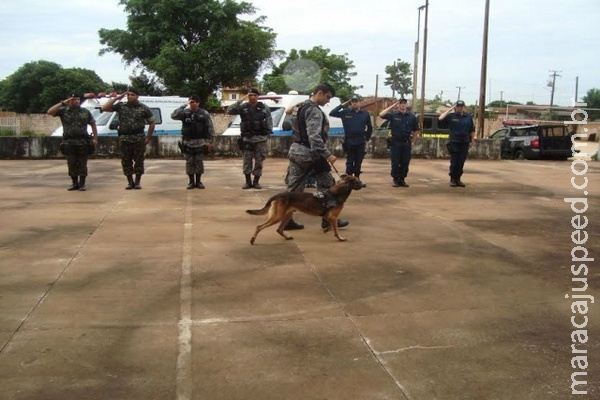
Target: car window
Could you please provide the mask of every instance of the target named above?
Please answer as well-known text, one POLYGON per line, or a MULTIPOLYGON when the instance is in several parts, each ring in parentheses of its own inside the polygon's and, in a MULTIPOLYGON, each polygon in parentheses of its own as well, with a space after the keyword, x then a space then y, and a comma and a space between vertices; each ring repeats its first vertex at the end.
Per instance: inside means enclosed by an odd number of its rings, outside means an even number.
POLYGON ((508 131, 507 129, 500 129, 492 134, 491 136, 490 134, 490 138, 495 139, 500 139, 506 136, 508 131))
POLYGON ((161 125, 162 121, 161 110, 158 108, 150 108, 150 109, 152 112, 154 118, 155 124, 159 125, 160 123, 161 125))

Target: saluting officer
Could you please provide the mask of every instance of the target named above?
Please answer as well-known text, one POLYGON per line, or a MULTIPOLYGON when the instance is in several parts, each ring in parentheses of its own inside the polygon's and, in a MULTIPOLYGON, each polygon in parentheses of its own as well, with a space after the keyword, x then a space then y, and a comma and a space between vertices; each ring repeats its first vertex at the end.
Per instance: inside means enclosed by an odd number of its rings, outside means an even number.
POLYGON ((245 176, 245 183, 241 189, 250 189, 248 188, 263 189, 259 182, 263 170, 263 163, 267 155, 267 138, 272 133, 273 125, 271 113, 269 107, 258 100, 259 92, 256 88, 251 88, 245 96, 235 103, 228 107, 227 114, 234 115, 240 115, 241 119, 240 129, 241 131, 241 142, 240 146, 243 152, 243 172, 245 176), (251 175, 255 175, 253 181, 251 175), (244 102, 247 98, 248 102, 244 102))
POLYGON ((95 121, 89 110, 85 108, 80 107, 80 98, 77 94, 71 93, 69 98, 54 105, 47 112, 47 114, 60 117, 63 127, 63 142, 60 147, 64 149, 64 154, 67 161, 68 173, 72 180, 72 184, 67 190, 72 191, 77 190, 86 191, 86 178, 88 174, 87 161, 88 163, 88 150, 90 142, 90 138, 87 129, 87 125, 91 126, 93 136, 92 141, 95 147, 97 144, 97 129, 95 121))
POLYGON ((398 102, 383 110, 379 114, 380 117, 390 121, 391 137, 391 144, 390 148, 391 154, 391 175, 393 179, 393 187, 409 187, 405 180, 409 171, 409 166, 411 158, 412 147, 419 133, 419 128, 417 119, 415 115, 407 110, 407 99, 401 98, 398 102), (391 110, 396 107, 399 109, 395 111, 391 110))
POLYGON ((122 157, 121 161, 124 175, 126 176, 128 181, 127 190, 136 189, 141 189, 141 177, 144 173, 145 148, 154 132, 155 126, 154 118, 150 108, 138 100, 139 93, 135 88, 131 88, 126 92, 122 93, 115 98, 110 99, 107 103, 103 105, 102 110, 107 112, 114 111, 119 115, 119 126, 118 131, 121 153, 122 157), (116 104, 114 103, 121 100, 127 95, 127 102, 120 102, 116 104), (147 136, 145 136, 145 126, 148 122, 148 127, 147 136), (135 173, 135 182, 132 178, 135 173))
POLYGON ((439 116, 439 121, 448 118, 450 134, 447 146, 450 156, 450 164, 449 171, 451 187, 465 187, 465 184, 461 181, 464 165, 468 155, 468 151, 475 139, 475 127, 472 116, 465 111, 465 104, 463 100, 458 100, 455 105, 447 110, 439 116))
POLYGON ((200 107, 200 98, 196 95, 191 95, 189 99, 188 103, 181 106, 172 112, 171 119, 182 121, 182 147, 186 160, 186 172, 189 178, 189 183, 186 189, 192 189, 196 187, 200 189, 205 189, 205 185, 201 182, 201 177, 204 172, 204 164, 203 162, 205 155, 212 146, 212 142, 214 137, 214 126, 209 113, 200 107))

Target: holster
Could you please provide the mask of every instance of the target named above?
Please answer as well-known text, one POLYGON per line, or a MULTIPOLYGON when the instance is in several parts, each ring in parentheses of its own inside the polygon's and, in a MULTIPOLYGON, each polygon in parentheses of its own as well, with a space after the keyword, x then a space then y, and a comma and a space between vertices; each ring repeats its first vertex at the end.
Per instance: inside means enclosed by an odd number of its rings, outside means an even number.
POLYGON ((244 141, 242 137, 241 137, 237 139, 238 146, 241 151, 253 151, 254 149, 254 145, 253 143, 244 141))

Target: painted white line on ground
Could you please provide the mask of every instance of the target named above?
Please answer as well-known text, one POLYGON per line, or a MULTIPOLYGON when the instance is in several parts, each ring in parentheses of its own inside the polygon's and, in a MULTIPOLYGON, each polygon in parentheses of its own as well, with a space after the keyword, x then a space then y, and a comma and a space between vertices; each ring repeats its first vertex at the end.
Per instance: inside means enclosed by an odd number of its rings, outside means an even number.
POLYGON ((193 197, 188 192, 185 213, 184 233, 182 255, 180 290, 180 318, 178 324, 178 353, 176 371, 176 400, 191 400, 193 383, 192 378, 192 323, 191 319, 192 293, 192 281, 191 277, 192 265, 192 201, 193 197))

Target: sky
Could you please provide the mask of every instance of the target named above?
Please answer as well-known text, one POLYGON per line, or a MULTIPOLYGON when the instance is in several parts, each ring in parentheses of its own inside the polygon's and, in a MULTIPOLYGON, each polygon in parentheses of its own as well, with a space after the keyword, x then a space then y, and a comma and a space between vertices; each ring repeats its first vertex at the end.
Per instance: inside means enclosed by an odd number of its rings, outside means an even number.
MULTIPOLYGON (((490 0, 485 103, 497 100, 551 104, 551 73, 556 72, 554 105, 571 106, 576 93, 579 102, 591 88, 600 88, 600 48, 597 43, 600 36, 600 3, 596 0, 490 0)), ((250 17, 266 16, 265 24, 277 34, 277 49, 288 52, 292 49, 308 50, 317 45, 329 49, 331 54, 346 55, 355 67, 351 84, 363 87, 356 92, 363 96, 392 96, 391 88, 384 86, 385 68, 399 58, 413 65, 415 44, 419 33, 420 50, 418 92, 420 98, 424 45, 425 10, 420 13, 420 31, 418 7, 425 4, 425 0, 377 0, 372 2, 355 0, 309 0, 293 1, 271 0, 246 0, 257 8, 257 13, 250 17)), ((71 2, 49 2, 45 0, 22 0, 0 2, 0 81, 28 62, 43 60, 55 62, 66 68, 79 67, 93 70, 106 82, 128 82, 134 70, 125 66, 118 54, 106 54, 100 57, 99 29, 126 29, 127 16, 117 0, 79 0, 71 2)), ((425 98, 432 98, 438 94, 445 100, 456 100, 460 90, 460 98, 470 104, 475 104, 480 96, 485 6, 485 0, 463 0, 459 2, 444 0, 430 0, 427 15, 427 40, 425 98)))

